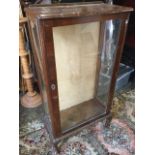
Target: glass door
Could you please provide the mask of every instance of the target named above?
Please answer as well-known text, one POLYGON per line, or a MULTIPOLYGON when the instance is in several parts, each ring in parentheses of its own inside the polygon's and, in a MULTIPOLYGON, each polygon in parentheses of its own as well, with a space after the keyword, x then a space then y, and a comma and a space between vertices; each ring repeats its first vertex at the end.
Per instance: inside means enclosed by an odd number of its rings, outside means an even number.
POLYGON ((100 115, 105 114, 109 89, 115 57, 118 39, 119 39, 120 25, 121 24, 120 20, 109 20, 102 23, 98 21, 86 23, 53 27, 53 36, 55 56, 56 68, 58 90, 59 106, 61 125, 61 130, 64 131, 75 127, 79 124, 84 122, 92 118, 100 115))

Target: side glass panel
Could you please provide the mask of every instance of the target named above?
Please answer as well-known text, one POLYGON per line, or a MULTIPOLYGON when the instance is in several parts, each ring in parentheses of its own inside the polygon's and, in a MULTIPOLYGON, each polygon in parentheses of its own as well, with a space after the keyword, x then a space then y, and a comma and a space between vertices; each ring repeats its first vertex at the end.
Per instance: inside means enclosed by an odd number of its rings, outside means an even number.
POLYGON ((41 91, 40 89, 42 95, 44 108, 45 111, 44 111, 46 115, 49 115, 48 106, 47 96, 45 88, 45 81, 43 72, 42 63, 42 55, 41 51, 39 47, 39 40, 37 31, 37 27, 35 25, 32 29, 32 33, 33 39, 34 47, 36 51, 36 54, 37 58, 39 65, 38 63, 39 69, 38 71, 37 69, 38 75, 38 77, 40 81, 40 87, 41 91))
POLYGON ((101 52, 101 57, 100 62, 101 60, 101 65, 99 74, 99 78, 97 92, 97 97, 102 104, 106 106, 107 100, 108 99, 107 96, 109 91, 110 83, 112 75, 113 67, 115 59, 116 51, 117 46, 119 37, 121 22, 120 18, 115 20, 109 20, 105 22, 103 42, 103 46, 101 52))
POLYGON ((118 30, 115 32, 115 28, 113 32, 117 34, 112 34, 112 38, 109 38, 107 30, 107 22, 104 28, 106 33, 104 37, 101 37, 100 28, 100 21, 87 23, 71 25, 54 27, 53 30, 53 35, 55 55, 57 76, 58 87, 59 103, 61 123, 62 132, 66 130, 77 125, 78 124, 94 117, 105 113, 107 99, 103 95, 107 97, 108 93, 107 88, 103 88, 109 86, 111 76, 111 72, 114 58, 117 41, 118 30), (99 48, 100 37, 105 39, 102 40, 103 44, 101 52, 99 48), (107 85, 106 86, 105 76, 102 75, 105 75, 109 77, 107 85), (113 47, 106 47, 113 42, 113 47))

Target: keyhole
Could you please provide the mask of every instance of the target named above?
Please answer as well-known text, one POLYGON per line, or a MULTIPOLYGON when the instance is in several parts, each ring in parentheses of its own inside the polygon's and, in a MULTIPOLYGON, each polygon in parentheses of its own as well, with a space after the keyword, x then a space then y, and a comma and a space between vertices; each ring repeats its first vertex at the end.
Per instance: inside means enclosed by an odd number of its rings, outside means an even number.
POLYGON ((54 90, 55 90, 56 87, 55 84, 51 84, 51 89, 54 90))

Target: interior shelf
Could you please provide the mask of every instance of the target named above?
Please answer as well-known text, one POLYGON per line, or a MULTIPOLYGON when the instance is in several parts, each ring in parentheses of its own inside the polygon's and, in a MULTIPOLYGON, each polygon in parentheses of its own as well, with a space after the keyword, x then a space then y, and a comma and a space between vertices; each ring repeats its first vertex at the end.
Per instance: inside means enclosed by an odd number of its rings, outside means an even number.
POLYGON ((60 112, 61 120, 61 126, 63 131, 72 127, 91 118, 92 117, 105 113, 105 109, 106 109, 104 105, 103 105, 95 98, 77 105, 72 107, 65 110, 63 110, 60 112))

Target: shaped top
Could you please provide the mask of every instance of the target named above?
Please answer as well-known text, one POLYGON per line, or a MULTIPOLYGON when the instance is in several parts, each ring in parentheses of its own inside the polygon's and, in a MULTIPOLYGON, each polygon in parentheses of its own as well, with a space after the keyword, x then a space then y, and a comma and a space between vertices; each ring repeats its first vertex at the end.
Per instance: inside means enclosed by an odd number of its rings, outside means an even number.
POLYGON ((53 18, 57 18, 74 17, 88 16, 103 15, 108 15, 121 13, 134 11, 133 10, 133 9, 134 8, 115 5, 106 4, 101 2, 96 2, 94 3, 71 3, 61 4, 43 5, 32 5, 24 9, 26 10, 27 15, 32 17, 32 15, 34 19, 35 17, 43 19, 53 18))

